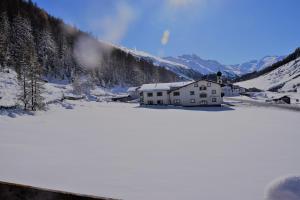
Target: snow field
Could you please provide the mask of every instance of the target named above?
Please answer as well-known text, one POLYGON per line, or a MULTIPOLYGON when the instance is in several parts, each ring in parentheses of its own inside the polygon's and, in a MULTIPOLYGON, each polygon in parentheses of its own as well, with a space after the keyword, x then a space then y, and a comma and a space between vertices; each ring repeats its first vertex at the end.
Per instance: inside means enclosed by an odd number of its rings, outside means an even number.
POLYGON ((251 107, 245 107, 194 109, 190 108, 180 109, 158 107, 146 108, 140 108, 137 104, 101 103, 80 101, 74 103, 74 109, 67 110, 53 104, 48 112, 41 112, 33 116, 19 116, 14 119, 4 116, 0 116, 0 180, 16 182, 54 189, 132 200, 201 199, 218 200, 222 199, 231 200, 258 200, 263 199, 265 186, 273 179, 287 174, 299 174, 300 164, 299 149, 300 134, 299 113, 280 110, 251 107))

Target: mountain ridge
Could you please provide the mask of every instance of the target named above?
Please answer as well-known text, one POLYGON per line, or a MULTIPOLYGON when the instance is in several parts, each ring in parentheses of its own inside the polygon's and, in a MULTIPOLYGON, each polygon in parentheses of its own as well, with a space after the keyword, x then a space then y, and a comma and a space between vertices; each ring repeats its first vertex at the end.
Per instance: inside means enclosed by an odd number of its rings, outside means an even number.
POLYGON ((223 72, 226 75, 233 78, 245 74, 256 71, 259 71, 285 58, 285 56, 266 56, 258 60, 250 60, 250 61, 239 64, 235 64, 231 65, 221 64, 219 61, 210 59, 203 59, 197 55, 195 54, 183 54, 183 55, 175 57, 165 57, 164 59, 182 64, 189 67, 194 70, 199 72, 205 75, 213 73, 215 73, 219 70, 223 72))

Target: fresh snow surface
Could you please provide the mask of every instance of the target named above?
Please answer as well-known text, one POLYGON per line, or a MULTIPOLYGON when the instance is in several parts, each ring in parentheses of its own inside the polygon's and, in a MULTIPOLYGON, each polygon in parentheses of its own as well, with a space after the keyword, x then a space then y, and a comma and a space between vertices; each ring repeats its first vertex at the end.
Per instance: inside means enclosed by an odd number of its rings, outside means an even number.
POLYGON ((173 87, 181 87, 186 85, 192 83, 191 81, 186 81, 188 82, 181 82, 165 83, 159 83, 147 84, 143 84, 139 90, 142 91, 164 91, 169 90, 173 87))
POLYGON ((270 72, 266 74, 250 80, 237 83, 236 84, 242 87, 248 88, 255 87, 263 90, 267 90, 272 88, 277 87, 282 85, 281 91, 289 91, 294 89, 298 87, 298 88, 300 92, 300 58, 297 59, 270 72))
POLYGON ((77 101, 68 101, 74 105, 73 109, 66 110, 59 105, 50 105, 50 110, 46 112, 38 112, 33 116, 22 115, 15 118, 0 115, 0 180, 66 191, 132 200, 158 200, 181 199, 230 200, 262 200, 264 195, 264 189, 268 183, 276 178, 290 174, 299 174, 300 164, 299 154, 300 128, 299 118, 300 113, 274 109, 239 105, 233 107, 211 108, 140 107, 136 104, 104 103, 77 101))

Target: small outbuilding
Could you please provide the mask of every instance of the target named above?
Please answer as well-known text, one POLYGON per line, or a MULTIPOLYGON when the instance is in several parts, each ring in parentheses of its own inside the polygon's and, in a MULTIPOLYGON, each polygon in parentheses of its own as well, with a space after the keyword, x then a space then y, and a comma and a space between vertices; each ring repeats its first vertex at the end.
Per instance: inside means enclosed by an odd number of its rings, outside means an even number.
POLYGON ((246 89, 237 85, 229 84, 226 84, 222 85, 222 93, 225 94, 223 95, 227 97, 238 96, 245 93, 246 91, 246 89))
POLYGON ((288 96, 283 96, 279 98, 275 98, 273 99, 267 101, 269 102, 273 102, 279 104, 291 104, 291 98, 288 96))
POLYGON ((139 92, 140 87, 129 87, 127 91, 128 95, 130 96, 132 100, 139 99, 139 98, 140 94, 139 96, 140 90, 139 92))

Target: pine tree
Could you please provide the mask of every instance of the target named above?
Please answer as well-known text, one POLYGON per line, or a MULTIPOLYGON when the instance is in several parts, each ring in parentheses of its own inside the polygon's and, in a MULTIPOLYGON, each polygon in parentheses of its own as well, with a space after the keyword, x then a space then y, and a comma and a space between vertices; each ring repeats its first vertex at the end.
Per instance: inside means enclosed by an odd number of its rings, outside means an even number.
POLYGON ((12 25, 11 43, 10 54, 10 65, 14 67, 17 72, 19 72, 23 66, 22 67, 22 62, 25 62, 28 66, 30 58, 31 54, 30 50, 34 45, 34 38, 33 38, 31 25, 28 19, 24 18, 20 16, 16 16, 13 20, 12 25))
POLYGON ((0 69, 1 71, 1 66, 4 67, 6 67, 7 63, 8 56, 9 56, 8 52, 9 48, 9 40, 10 26, 8 18, 6 12, 2 12, 1 14, 0 12, 0 69))
POLYGON ((21 92, 18 98, 23 104, 24 110, 28 110, 29 106, 30 98, 30 89, 29 72, 29 66, 25 61, 25 59, 22 55, 22 58, 20 58, 20 67, 19 80, 19 84, 21 88, 21 92))
POLYGON ((37 61, 37 58, 35 50, 35 45, 30 22, 25 18, 20 17, 22 16, 17 16, 13 22, 13 32, 12 37, 14 42, 12 45, 12 62, 19 73, 19 80, 21 88, 21 93, 19 96, 20 101, 23 103, 25 110, 31 109, 33 111, 37 109, 42 107, 41 87, 40 83, 41 71, 37 61))
POLYGON ((41 76, 42 78, 42 67, 38 64, 36 55, 34 49, 32 49, 32 53, 31 56, 29 73, 30 81, 30 95, 31 103, 30 101, 31 110, 34 111, 39 110, 44 108, 44 104, 43 101, 44 99, 41 94, 42 94, 43 86, 41 76))
POLYGON ((57 47, 55 42, 51 33, 48 29, 44 29, 39 32, 37 40, 37 46, 38 60, 39 62, 45 70, 46 73, 51 74, 55 74, 55 68, 57 67, 56 65, 58 64, 57 51, 57 47))

